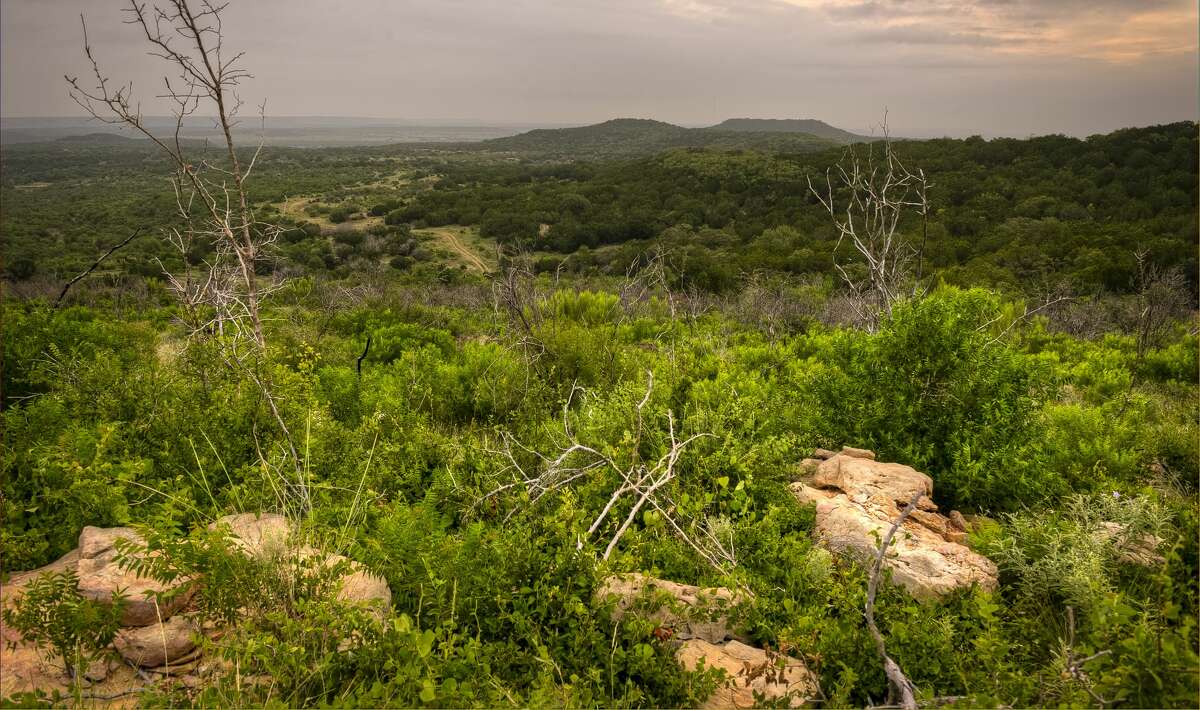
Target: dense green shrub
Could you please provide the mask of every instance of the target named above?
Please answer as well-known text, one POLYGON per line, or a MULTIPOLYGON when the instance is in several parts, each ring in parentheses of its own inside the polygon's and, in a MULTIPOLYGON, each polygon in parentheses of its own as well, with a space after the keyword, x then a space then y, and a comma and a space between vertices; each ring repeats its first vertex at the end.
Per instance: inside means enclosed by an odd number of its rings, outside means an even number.
POLYGON ((832 340, 826 357, 833 368, 815 374, 810 384, 831 442, 872 447, 885 459, 905 462, 933 475, 937 497, 949 505, 982 508, 1009 508, 1066 490, 1062 478, 1026 458, 1026 443, 1035 436, 1036 414, 1049 394, 1047 373, 1003 337, 1005 315, 999 298, 982 290, 941 289, 925 299, 900 303, 875 334, 842 332, 832 340))

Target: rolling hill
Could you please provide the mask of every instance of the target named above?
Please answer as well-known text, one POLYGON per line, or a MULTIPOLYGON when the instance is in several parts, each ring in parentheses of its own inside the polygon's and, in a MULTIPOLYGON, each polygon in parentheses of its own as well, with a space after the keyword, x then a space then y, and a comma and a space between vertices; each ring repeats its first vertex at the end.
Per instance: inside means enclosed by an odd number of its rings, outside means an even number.
POLYGON ((870 137, 852 133, 830 125, 817 119, 769 119, 747 118, 731 118, 711 127, 710 130, 758 133, 803 133, 845 144, 871 140, 870 137))
POLYGON ((626 157, 652 154, 674 148, 699 148, 754 149, 796 152, 810 152, 853 141, 860 137, 817 121, 801 121, 829 135, 824 136, 805 131, 792 131, 772 123, 770 130, 756 130, 744 123, 756 119, 733 119, 717 126, 704 128, 689 128, 650 119, 621 118, 583 127, 532 130, 515 136, 483 141, 482 145, 488 150, 532 153, 552 157, 626 157))

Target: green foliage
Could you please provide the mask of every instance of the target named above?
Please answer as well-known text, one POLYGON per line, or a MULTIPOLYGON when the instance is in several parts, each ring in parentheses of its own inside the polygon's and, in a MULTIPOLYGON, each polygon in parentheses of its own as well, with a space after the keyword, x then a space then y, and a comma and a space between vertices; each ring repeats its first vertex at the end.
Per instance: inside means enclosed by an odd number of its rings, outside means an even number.
MULTIPOLYGON (((145 695, 147 705, 690 707, 703 703, 716 677, 682 671, 646 619, 614 621, 593 593, 608 573, 636 570, 688 583, 734 586, 754 594, 738 612, 754 642, 801 657, 820 674, 827 706, 878 704, 887 685, 862 618, 866 572, 812 540, 813 512, 797 504, 787 487, 814 446, 858 445, 930 473, 942 508, 1003 513, 974 531, 969 542, 1002 564, 1001 588, 922 604, 885 584, 875 610, 891 651, 927 698, 955 695, 971 706, 1093 705, 1182 706, 1195 703, 1200 565, 1195 481, 1200 477, 1200 419, 1194 326, 1176 322, 1141 353, 1120 295, 1028 321, 1017 293, 1050 277, 1069 276, 1078 290, 1128 290, 1133 247, 1147 247, 1156 264, 1194 265, 1196 126, 1180 123, 1096 137, 904 142, 903 154, 938 178, 924 265, 946 285, 901 305, 872 334, 834 326, 833 233, 804 182, 838 155, 685 149, 609 163, 558 162, 500 153, 383 148, 264 152, 256 203, 287 230, 262 268, 298 276, 264 306, 270 348, 256 366, 295 442, 312 507, 300 522, 304 542, 347 554, 389 580, 394 607, 378 615, 340 605, 333 590, 344 567, 309 554, 249 560, 206 524, 219 514, 285 508, 277 481, 294 474, 290 450, 258 385, 223 358, 217 337, 185 334, 160 284, 133 278, 151 257, 181 263, 150 237, 134 241, 55 310, 36 299, 5 301, 0 553, 6 570, 39 566, 69 550, 83 525, 138 525, 154 555, 121 559, 163 582, 203 575, 196 599, 201 616, 231 629, 205 652, 227 662, 196 694, 145 695), (636 514, 607 562, 597 557, 633 504, 621 500, 592 537, 585 534, 622 477, 601 466, 552 495, 484 495, 514 480, 503 444, 532 473, 571 436, 627 468, 663 456, 672 429, 690 442, 665 493, 687 532, 729 548, 718 570, 652 509, 636 514), (441 269, 418 226, 477 225, 483 237, 533 249, 539 275, 521 314, 496 308, 493 286, 458 269, 441 269), (1160 564, 1140 568, 1121 558, 1146 533, 1162 536, 1160 564), (620 276, 651 253, 661 257, 632 284, 620 276), (1069 660, 1109 651, 1086 662, 1087 682, 1066 673, 1069 660), (305 215, 346 221, 327 235, 305 215), (367 204, 370 229, 346 222, 367 204), (1073 648, 1068 649, 1067 605, 1076 611, 1073 648), (312 194, 299 213, 283 195, 312 194)), ((3 238, 12 277, 21 258, 37 265, 22 294, 55 274, 74 273, 141 222, 171 224, 172 206, 145 172, 156 165, 140 147, 5 146, 3 238), (103 177, 107 195, 86 187, 103 177)), ((62 581, 43 583, 27 625, 62 647, 101 643, 105 627, 62 581)), ((719 145, 782 145, 745 133, 703 136, 719 145)), ((600 154, 677 140, 672 128, 647 143, 602 145, 600 154)), ((619 124, 601 131, 612 136, 662 128, 619 124)), ((184 257, 195 267, 210 254, 200 247, 184 257)), ((13 701, 39 705, 57 700, 32 694, 13 701)))
POLYGON ((115 592, 111 600, 102 602, 84 598, 78 593, 78 579, 74 571, 46 573, 25 585, 23 594, 3 611, 4 622, 27 640, 43 646, 48 646, 73 678, 81 677, 91 661, 101 657, 119 628, 123 601, 115 592))
POLYGON ((1063 491, 1063 480, 1054 473, 1022 459, 1029 439, 1035 435, 1036 414, 1048 395, 1048 380, 1035 361, 1019 351, 996 333, 1004 316, 1000 300, 985 291, 944 289, 925 299, 900 304, 874 335, 846 332, 834 337, 827 357, 832 369, 816 372, 811 385, 826 422, 828 439, 835 443, 852 442, 877 450, 885 460, 902 461, 934 475, 938 497, 951 506, 965 505, 980 508, 1008 508, 1063 491))
POLYGON ((1034 608, 1071 606, 1085 614, 1101 606, 1114 590, 1119 566, 1131 555, 1157 556, 1163 536, 1169 534, 1168 521, 1162 506, 1146 496, 1124 496, 1115 491, 1109 494, 1075 495, 1065 500, 1060 512, 1010 515, 1004 536, 985 545, 986 553, 996 561, 1015 588, 1013 593, 1034 608))

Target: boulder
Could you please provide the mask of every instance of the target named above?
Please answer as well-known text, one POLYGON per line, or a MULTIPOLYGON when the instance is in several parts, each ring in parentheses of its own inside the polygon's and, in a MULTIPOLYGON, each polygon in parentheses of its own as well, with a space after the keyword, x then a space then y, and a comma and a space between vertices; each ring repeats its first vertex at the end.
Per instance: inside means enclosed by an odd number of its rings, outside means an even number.
POLYGON ((338 584, 337 599, 345 604, 364 607, 382 619, 391 605, 392 597, 389 585, 384 579, 368 571, 359 564, 340 555, 332 554, 326 558, 326 564, 332 565, 344 561, 348 562, 350 571, 342 576, 338 584))
POLYGON ((702 639, 715 644, 730 638, 744 638, 734 629, 727 612, 736 605, 745 601, 745 597, 725 588, 702 588, 659 579, 638 573, 630 573, 607 577, 595 592, 596 601, 602 602, 610 598, 617 599, 612 618, 619 620, 628 613, 634 612, 670 630, 675 639, 702 639))
POLYGON ((197 630, 194 624, 183 615, 177 615, 162 623, 157 623, 147 626, 127 628, 118 632, 114 639, 113 644, 118 653, 130 663, 145 668, 153 668, 172 663, 189 655, 196 648, 195 637, 197 630))
POLYGON ((755 692, 760 694, 773 706, 801 707, 807 701, 820 696, 818 679, 801 660, 788 656, 782 656, 732 640, 722 644, 715 644, 699 638, 684 641, 676 651, 676 658, 685 669, 696 670, 702 667, 723 669, 727 676, 725 681, 701 707, 707 710, 756 707, 755 692))
POLYGON ((282 555, 286 550, 291 533, 291 526, 288 520, 282 515, 267 513, 245 513, 223 516, 209 525, 209 530, 228 529, 231 542, 248 556, 260 560, 270 559, 282 555))
POLYGON ((121 626, 146 626, 168 619, 187 604, 194 588, 189 582, 167 585, 129 570, 117 560, 117 540, 128 540, 143 545, 143 539, 129 528, 101 528, 89 526, 83 529, 79 539, 79 558, 77 563, 78 589, 82 596, 103 603, 110 603, 115 592, 124 597, 121 626), (156 595, 176 592, 163 601, 157 601, 156 595))
POLYGON ((832 552, 850 555, 865 564, 873 563, 880 541, 901 513, 902 507, 920 493, 917 506, 894 537, 884 562, 894 581, 918 599, 935 599, 960 588, 977 584, 985 589, 994 590, 998 582, 998 571, 994 563, 964 546, 966 534, 961 516, 947 517, 939 513, 932 499, 933 483, 929 476, 902 464, 879 462, 861 455, 849 455, 844 451, 824 460, 810 479, 792 484, 791 489, 799 502, 816 505, 816 535, 821 544, 832 552))

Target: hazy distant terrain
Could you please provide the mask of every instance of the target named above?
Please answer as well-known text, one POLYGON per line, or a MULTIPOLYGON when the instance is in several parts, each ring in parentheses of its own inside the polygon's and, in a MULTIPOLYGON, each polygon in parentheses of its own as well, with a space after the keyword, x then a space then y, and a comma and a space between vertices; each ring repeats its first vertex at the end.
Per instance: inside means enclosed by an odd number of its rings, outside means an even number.
MULTIPOLYGON (((268 145, 296 147, 336 147, 413 142, 450 142, 479 141, 513 135, 542 126, 522 124, 492 124, 464 122, 334 117, 267 117, 265 141, 268 145)), ((112 134, 140 137, 106 124, 75 117, 40 117, 36 118, 0 118, 0 142, 5 144, 38 142, 98 134, 112 134)), ((214 139, 220 137, 212 123, 204 119, 195 119, 186 124, 184 134, 187 138, 214 139)), ((260 128, 258 117, 246 116, 239 127, 243 143, 257 141, 260 128)), ((157 133, 167 134, 173 131, 173 121, 164 117, 149 117, 146 124, 157 133)))

